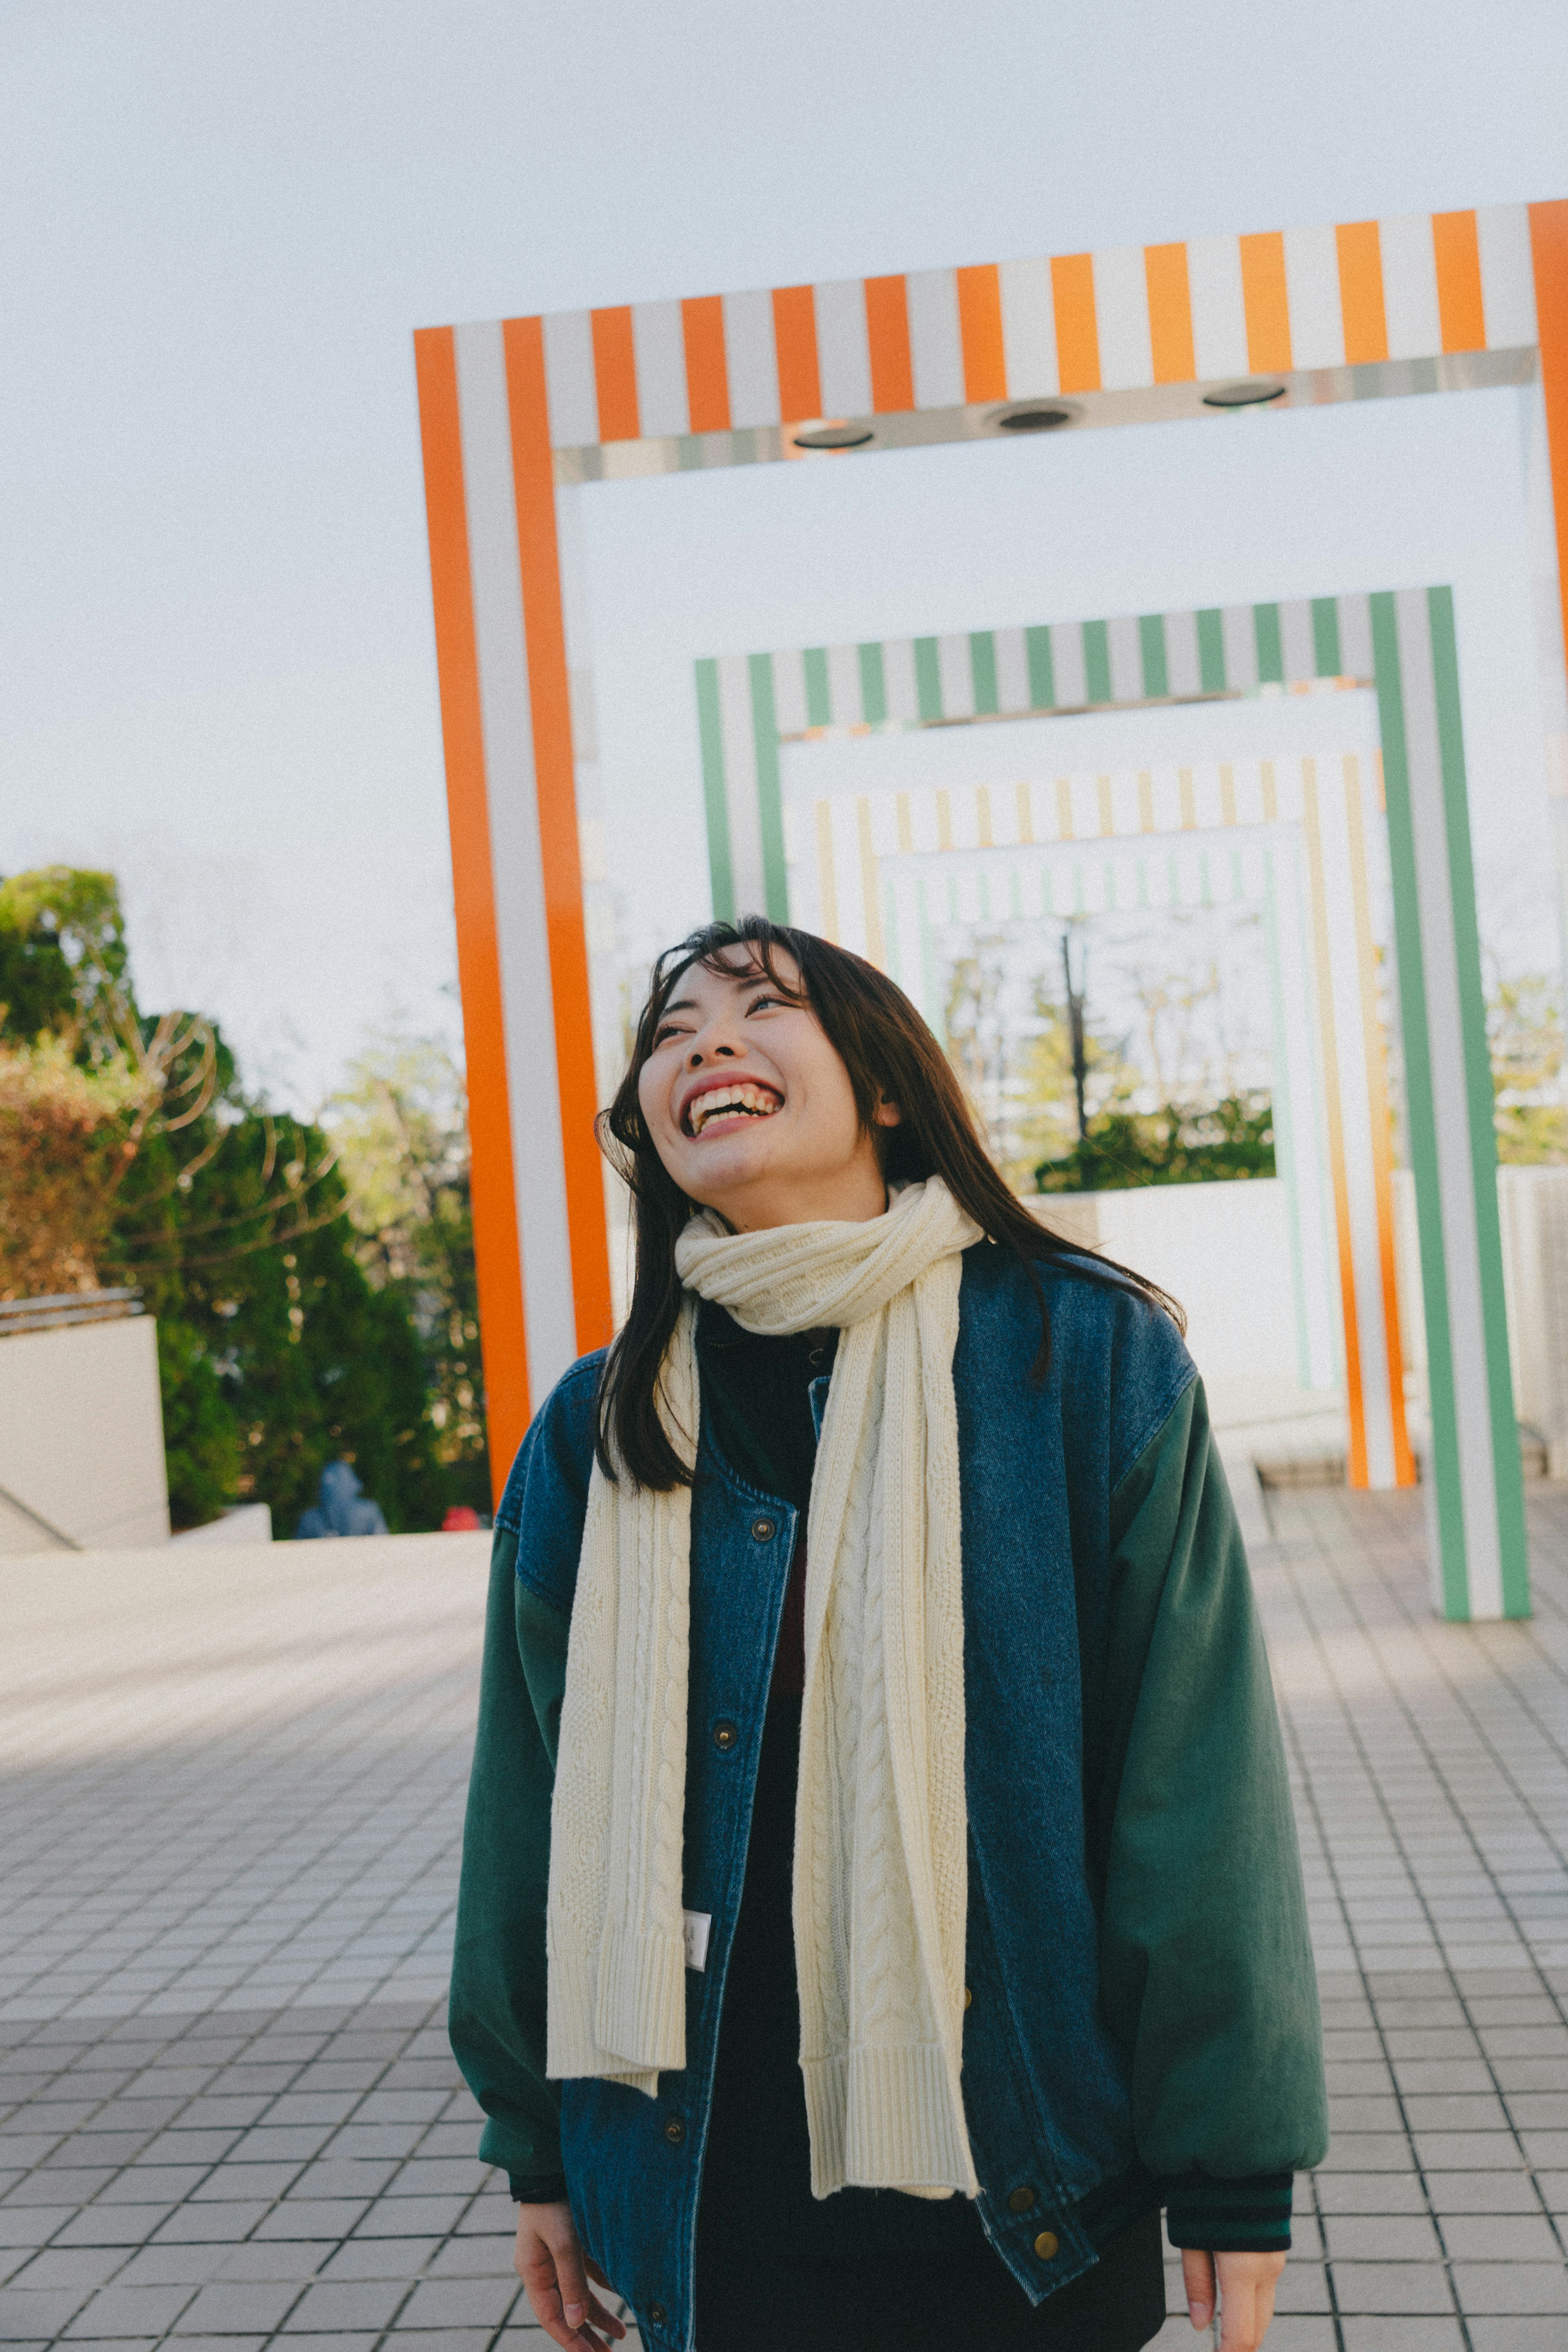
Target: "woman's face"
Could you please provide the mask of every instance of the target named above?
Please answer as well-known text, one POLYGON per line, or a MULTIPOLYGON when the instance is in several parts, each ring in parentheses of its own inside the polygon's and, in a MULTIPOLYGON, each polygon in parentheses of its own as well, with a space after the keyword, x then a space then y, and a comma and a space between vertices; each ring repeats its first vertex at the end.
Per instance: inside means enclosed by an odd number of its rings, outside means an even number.
MULTIPOLYGON (((861 1127, 848 1071, 809 1005, 791 1003, 737 948, 717 971, 693 964, 674 985, 637 1087, 642 1115, 665 1169, 687 1197, 717 1211, 737 1232, 827 1219, 862 1221, 883 1213, 887 1196, 873 1137, 861 1127)), ((775 960, 781 978, 793 989, 799 982, 798 967, 781 951, 775 960)), ((876 1113, 877 1125, 896 1125, 900 1111, 884 1100, 876 1113)))

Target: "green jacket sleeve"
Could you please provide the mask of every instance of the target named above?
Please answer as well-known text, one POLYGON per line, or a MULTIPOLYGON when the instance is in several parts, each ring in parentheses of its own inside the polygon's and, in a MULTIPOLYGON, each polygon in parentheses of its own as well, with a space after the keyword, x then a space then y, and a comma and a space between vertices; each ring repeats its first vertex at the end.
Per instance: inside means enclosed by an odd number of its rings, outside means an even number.
POLYGON ((449 2012, 450 2038, 461 2072, 487 2118, 480 2141, 480 2158, 508 2171, 513 2196, 535 2203, 563 2198, 557 2087, 546 2081, 546 1917, 551 1800, 570 1622, 516 1577, 517 1535, 499 1528, 494 1538, 476 1742, 466 1811, 449 2012))
POLYGON ((1320 2017, 1301 1867, 1281 1736, 1244 1550, 1199 1382, 1195 1381, 1113 1496, 1111 1589, 1103 1724, 1092 1814, 1103 1826, 1102 1984, 1106 2020, 1131 2056, 1134 2122, 1142 2160, 1164 2182, 1172 2242, 1216 2249, 1288 2245, 1291 2175, 1322 2161, 1328 2139, 1320 2017))

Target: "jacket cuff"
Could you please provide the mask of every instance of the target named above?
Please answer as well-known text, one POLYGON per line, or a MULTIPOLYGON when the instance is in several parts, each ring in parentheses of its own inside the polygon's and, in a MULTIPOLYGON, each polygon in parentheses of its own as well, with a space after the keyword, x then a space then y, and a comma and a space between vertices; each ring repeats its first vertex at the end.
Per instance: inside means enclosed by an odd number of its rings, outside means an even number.
POLYGON ((565 2174, 508 2174, 510 2194, 514 2202, 532 2204, 566 2201, 569 2194, 565 2174))
POLYGON ((1225 2180, 1196 2173, 1165 2180, 1162 2184, 1167 2234, 1173 2246, 1211 2252, 1284 2252, 1291 2247, 1293 2174, 1287 2172, 1225 2180))

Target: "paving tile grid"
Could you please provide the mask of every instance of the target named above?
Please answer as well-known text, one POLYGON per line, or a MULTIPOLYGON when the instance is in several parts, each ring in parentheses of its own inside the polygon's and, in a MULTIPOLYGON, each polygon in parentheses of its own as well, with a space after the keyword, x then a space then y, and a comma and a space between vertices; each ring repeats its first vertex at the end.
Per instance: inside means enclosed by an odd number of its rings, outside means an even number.
MULTIPOLYGON (((483 1539, 280 1549, 247 1564, 121 1555, 122 1572, 0 1565, 5 1658, 0 1662, 0 2342, 248 2352, 477 2352, 540 2345, 510 2270, 511 2205, 474 2156, 478 2117, 446 2051, 442 2012, 483 1595, 483 1539)), ((1296 2242, 1270 2345, 1281 2352, 1564 2352, 1568 2316, 1568 1488, 1531 1487, 1537 1616, 1527 1627, 1445 1628, 1428 1612, 1420 1498, 1301 1489, 1270 1497, 1276 1540, 1253 1555, 1297 1801, 1328 2038, 1334 2142, 1325 2167, 1299 2184, 1296 2242)), ((1159 2344, 1198 2341, 1174 2315, 1159 2344)))

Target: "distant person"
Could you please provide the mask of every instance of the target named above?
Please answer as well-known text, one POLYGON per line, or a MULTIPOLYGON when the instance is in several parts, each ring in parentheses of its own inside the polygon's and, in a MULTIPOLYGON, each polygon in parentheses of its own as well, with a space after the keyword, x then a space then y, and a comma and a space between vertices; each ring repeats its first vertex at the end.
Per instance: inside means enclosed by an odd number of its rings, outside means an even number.
POLYGON ((618 2344, 625 2331, 593 2288, 622 2295, 653 2352, 1134 2352, 1165 2328, 1161 2205, 1199 2326, 1222 2298, 1224 2352, 1257 2352, 1290 2240, 1292 2173, 1321 2162, 1328 2137, 1318 2002, 1286 1766, 1245 1554, 1177 1309, 1155 1286, 1038 1225, 987 1157, 948 1060, 909 999, 868 962, 810 934, 753 919, 708 927, 661 959, 605 1133, 632 1187, 639 1255, 629 1315, 613 1348, 569 1370, 534 1419, 501 1502, 452 1975, 451 2038, 520 2210, 516 2257, 538 2326, 564 2352, 618 2344))
POLYGON ((302 1514, 296 1530, 296 1540, 387 1534, 387 1522, 377 1502, 363 1494, 361 1484, 350 1464, 341 1458, 328 1465, 320 1474, 318 1503, 302 1514))

